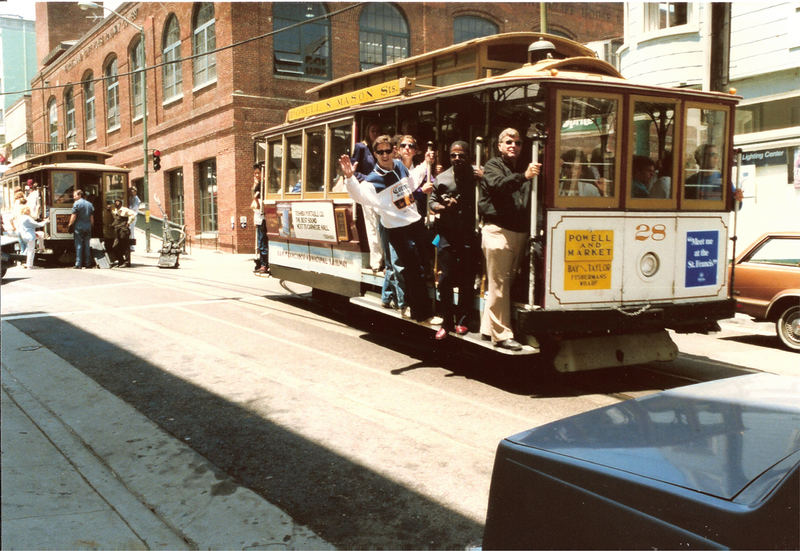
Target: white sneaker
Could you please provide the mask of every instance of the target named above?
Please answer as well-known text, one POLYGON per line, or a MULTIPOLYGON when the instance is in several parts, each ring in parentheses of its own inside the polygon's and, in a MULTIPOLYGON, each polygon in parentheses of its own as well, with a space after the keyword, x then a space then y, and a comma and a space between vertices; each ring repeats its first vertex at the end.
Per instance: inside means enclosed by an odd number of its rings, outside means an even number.
POLYGON ((430 325, 441 325, 443 322, 443 318, 439 316, 434 316, 430 318, 420 323, 422 323, 430 325))
POLYGON ((401 310, 401 316, 404 318, 410 318, 411 314, 410 313, 410 307, 407 306, 401 310))

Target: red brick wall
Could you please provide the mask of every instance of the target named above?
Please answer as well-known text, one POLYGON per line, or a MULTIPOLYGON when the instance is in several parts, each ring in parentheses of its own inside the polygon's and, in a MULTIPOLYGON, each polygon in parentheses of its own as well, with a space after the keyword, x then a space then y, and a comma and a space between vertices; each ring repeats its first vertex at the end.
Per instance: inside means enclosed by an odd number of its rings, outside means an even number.
MULTIPOLYGON (((162 171, 149 174, 149 203, 154 216, 160 215, 153 199, 157 194, 165 208, 170 204, 165 172, 179 168, 183 169, 187 227, 190 237, 200 232, 198 162, 213 158, 217 161, 219 245, 225 251, 250 252, 254 247, 251 202, 253 150, 251 134, 283 121, 286 109, 310 100, 305 91, 321 81, 273 76, 272 37, 216 52, 217 82, 193 91, 192 61, 182 63, 182 98, 163 106, 162 67, 153 68, 147 75, 148 125, 149 148, 162 151, 162 171), (238 221, 245 214, 248 218, 248 228, 240 231, 238 221), (231 215, 236 219, 235 230, 230 230, 231 215)), ((77 45, 39 72, 32 86, 60 86, 51 90, 35 91, 32 98, 33 141, 47 141, 47 103, 50 97, 56 97, 60 124, 64 121, 64 84, 73 83, 76 107, 77 141, 80 148, 99 149, 113 154, 108 163, 132 168, 131 180, 143 177, 142 121, 132 121, 130 77, 122 75, 130 70, 129 51, 139 36, 138 30, 113 16, 88 35, 82 35, 86 12, 80 11, 74 3, 49 3, 46 10, 37 6, 37 48, 52 48, 54 40, 80 39, 77 45), (95 83, 95 99, 97 139, 86 143, 84 127, 84 96, 79 82, 89 69, 96 78, 102 75, 104 63, 111 54, 118 58, 120 110, 120 130, 106 132, 105 104, 106 91, 102 82, 95 83)), ((452 18, 457 15, 478 15, 494 21, 501 31, 539 31, 540 3, 396 3, 405 16, 411 31, 411 55, 453 44, 452 18)), ((547 3, 549 27, 582 42, 622 36, 622 3, 547 3)), ((168 15, 174 14, 179 21, 182 58, 191 55, 193 2, 128 2, 114 9, 145 29, 147 66, 151 67, 162 62, 163 36, 168 15)), ((272 31, 272 3, 215 3, 216 44, 218 48, 272 31)), ((359 19, 363 5, 331 18, 333 78, 359 71, 359 19)), ((348 6, 342 3, 327 3, 329 13, 348 6)), ((65 141, 61 127, 59 141, 65 141)))
POLYGON ((103 10, 80 10, 75 2, 36 2, 35 10, 37 59, 39 63, 62 42, 72 40, 84 33, 88 32, 98 22, 88 17, 93 13, 101 13, 103 10))

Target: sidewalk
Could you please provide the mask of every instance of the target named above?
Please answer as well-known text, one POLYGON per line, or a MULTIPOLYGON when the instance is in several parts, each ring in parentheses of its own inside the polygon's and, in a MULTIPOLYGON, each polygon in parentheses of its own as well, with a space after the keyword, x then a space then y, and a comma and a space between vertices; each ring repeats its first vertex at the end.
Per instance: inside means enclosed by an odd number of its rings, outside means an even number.
POLYGON ((2 549, 334 549, 331 545, 250 490, 240 486, 183 443, 170 436, 137 411, 8 323, 2 323, 2 524, 2 549))

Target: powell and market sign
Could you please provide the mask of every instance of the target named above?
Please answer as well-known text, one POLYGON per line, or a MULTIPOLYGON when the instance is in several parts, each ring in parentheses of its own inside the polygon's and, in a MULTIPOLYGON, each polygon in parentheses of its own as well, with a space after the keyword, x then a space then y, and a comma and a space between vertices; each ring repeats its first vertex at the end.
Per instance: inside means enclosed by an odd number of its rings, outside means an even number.
POLYGON ((742 152, 742 165, 753 165, 757 166, 776 165, 782 165, 787 163, 787 159, 786 148, 780 148, 776 149, 772 149, 746 152, 742 152))

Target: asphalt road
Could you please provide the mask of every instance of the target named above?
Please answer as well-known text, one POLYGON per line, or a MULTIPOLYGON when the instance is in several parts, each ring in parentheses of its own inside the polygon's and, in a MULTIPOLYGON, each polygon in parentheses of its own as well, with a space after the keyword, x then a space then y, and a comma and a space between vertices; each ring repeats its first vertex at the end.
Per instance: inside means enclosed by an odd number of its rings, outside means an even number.
POLYGON ((202 253, 183 259, 179 270, 158 270, 153 257, 134 256, 134 268, 109 270, 40 269, 29 272, 12 267, 2 285, 2 316, 142 412, 173 436, 187 443, 239 483, 254 490, 335 545, 348 548, 460 548, 480 542, 495 448, 502 438, 543 423, 661 389, 763 369, 793 372, 799 356, 779 349, 764 327, 755 328, 765 334, 748 337, 746 322, 734 323, 718 336, 675 336, 683 353, 674 363, 557 375, 535 359, 506 359, 476 348, 464 350, 451 341, 436 347, 430 331, 349 306, 314 302, 305 288, 253 275, 248 256, 202 253))

